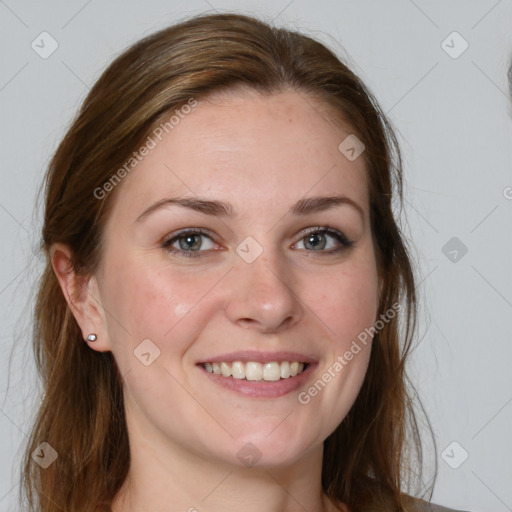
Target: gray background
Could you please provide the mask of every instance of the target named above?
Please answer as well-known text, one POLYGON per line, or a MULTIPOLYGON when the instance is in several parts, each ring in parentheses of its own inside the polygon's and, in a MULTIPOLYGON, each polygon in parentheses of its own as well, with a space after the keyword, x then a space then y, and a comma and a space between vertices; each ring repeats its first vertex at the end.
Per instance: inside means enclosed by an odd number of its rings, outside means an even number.
MULTIPOLYGON (((511 0, 447 1, 404 0, 382 1, 287 0, 231 2, 222 0, 170 1, 30 1, 0 0, 0 123, 1 161, 0 216, 1 237, 0 254, 0 390, 0 510, 12 511, 15 507, 19 479, 17 466, 33 406, 38 400, 30 351, 31 305, 41 261, 36 253, 41 217, 34 200, 46 165, 85 94, 107 64, 130 43, 189 14, 225 9, 256 14, 313 35, 332 47, 341 56, 348 54, 349 64, 371 88, 398 131, 405 159, 406 193, 404 229, 413 246, 420 280, 420 342, 409 369, 436 434, 437 450, 427 454, 438 459, 439 475, 433 501, 464 510, 488 512, 512 511, 512 265, 512 182, 511 165, 512 117, 506 79, 507 64, 512 53, 512 4, 511 0), (57 50, 44 60, 30 45, 45 30, 58 44, 57 50), (458 57, 465 40, 470 46, 458 57)), ((45 50, 51 48, 49 39, 45 39, 45 50)))

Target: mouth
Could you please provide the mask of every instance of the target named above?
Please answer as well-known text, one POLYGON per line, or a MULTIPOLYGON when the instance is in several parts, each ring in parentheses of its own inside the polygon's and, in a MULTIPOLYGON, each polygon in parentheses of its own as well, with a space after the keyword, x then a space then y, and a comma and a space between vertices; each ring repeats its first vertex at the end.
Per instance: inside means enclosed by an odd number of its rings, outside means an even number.
POLYGON ((283 379, 287 379, 295 377, 303 373, 307 368, 309 363, 300 361, 271 361, 263 363, 256 361, 239 361, 227 362, 224 361, 220 362, 207 362, 200 364, 207 372, 238 380, 275 382, 283 379))
POLYGON ((314 368, 319 364, 316 360, 305 355, 292 352, 272 352, 245 351, 221 355, 209 358, 195 364, 201 371, 213 384, 223 387, 232 392, 254 398, 278 398, 293 392, 304 386, 314 373, 314 368))

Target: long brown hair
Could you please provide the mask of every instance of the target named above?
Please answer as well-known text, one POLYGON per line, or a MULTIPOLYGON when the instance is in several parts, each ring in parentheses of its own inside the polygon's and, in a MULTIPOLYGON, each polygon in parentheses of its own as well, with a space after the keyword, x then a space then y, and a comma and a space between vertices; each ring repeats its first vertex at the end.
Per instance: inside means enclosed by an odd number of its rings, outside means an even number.
POLYGON ((273 26, 251 17, 235 14, 213 14, 191 18, 140 40, 112 62, 91 90, 50 163, 45 180, 45 211, 41 246, 47 258, 36 301, 33 343, 44 394, 27 448, 23 470, 24 496, 28 509, 47 512, 109 510, 113 499, 128 475, 130 456, 124 412, 122 383, 112 354, 93 351, 83 342, 81 332, 59 286, 48 253, 53 243, 64 243, 72 250, 72 269, 81 276, 94 274, 101 256, 101 235, 115 195, 122 184, 100 200, 96 191, 107 183, 145 140, 164 115, 210 93, 242 86, 270 95, 288 88, 320 100, 331 120, 348 125, 364 145, 371 211, 370 216, 379 274, 384 280, 378 315, 384 314, 400 302, 404 307, 375 334, 367 375, 350 413, 325 441, 322 474, 323 490, 333 499, 346 503, 355 511, 369 510, 385 499, 389 510, 402 510, 406 502, 402 485, 415 472, 408 462, 408 447, 415 449, 421 466, 421 443, 405 367, 416 327, 417 302, 414 275, 407 243, 393 215, 393 198, 402 205, 402 163, 397 139, 388 121, 368 88, 331 50, 308 36, 273 26), (48 443, 58 452, 58 459, 44 470, 30 456, 43 441, 48 443))

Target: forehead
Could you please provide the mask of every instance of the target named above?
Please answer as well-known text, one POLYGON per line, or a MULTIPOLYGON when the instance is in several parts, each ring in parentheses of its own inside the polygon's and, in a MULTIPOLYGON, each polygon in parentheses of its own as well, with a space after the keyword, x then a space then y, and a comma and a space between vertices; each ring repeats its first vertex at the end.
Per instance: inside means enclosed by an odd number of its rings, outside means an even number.
POLYGON ((150 202, 169 196, 208 196, 214 199, 229 200, 242 215, 246 209, 285 202, 291 203, 304 196, 337 193, 349 196, 365 208, 367 204, 366 167, 362 157, 350 162, 337 148, 351 132, 350 127, 342 128, 331 123, 325 114, 326 106, 302 92, 288 91, 267 95, 248 90, 219 93, 197 101, 198 105, 188 113, 175 118, 174 127, 159 140, 153 136, 155 146, 124 180, 116 200, 116 209, 133 218, 132 211, 143 209, 150 202))

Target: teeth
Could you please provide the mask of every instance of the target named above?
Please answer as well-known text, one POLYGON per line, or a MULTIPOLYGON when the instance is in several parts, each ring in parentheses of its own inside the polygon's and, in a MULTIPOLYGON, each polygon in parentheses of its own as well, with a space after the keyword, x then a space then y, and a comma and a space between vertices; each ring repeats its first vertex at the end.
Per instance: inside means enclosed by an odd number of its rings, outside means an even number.
POLYGON ((244 366, 242 362, 238 361, 232 364, 231 371, 233 378, 238 379, 245 379, 246 377, 246 371, 244 366))
POLYGON ((287 361, 285 361, 281 363, 280 368, 280 377, 283 378, 288 378, 291 376, 290 367, 290 363, 287 361))
POLYGON ((249 362, 236 361, 232 363, 223 362, 219 363, 204 363, 204 367, 208 372, 227 377, 232 377, 236 379, 243 379, 251 381, 276 381, 296 376, 302 373, 305 367, 305 363, 296 361, 270 362, 264 363, 248 361, 249 362))
POLYGON ((222 375, 226 377, 232 376, 231 375, 231 369, 226 362, 222 362, 220 366, 222 375))
POLYGON ((276 362, 270 362, 264 364, 263 369, 263 380, 268 381, 278 381, 280 378, 280 365, 276 362))
POLYGON ((246 365, 245 376, 246 374, 246 380, 258 381, 263 379, 263 368, 261 363, 257 362, 247 362, 246 365))

